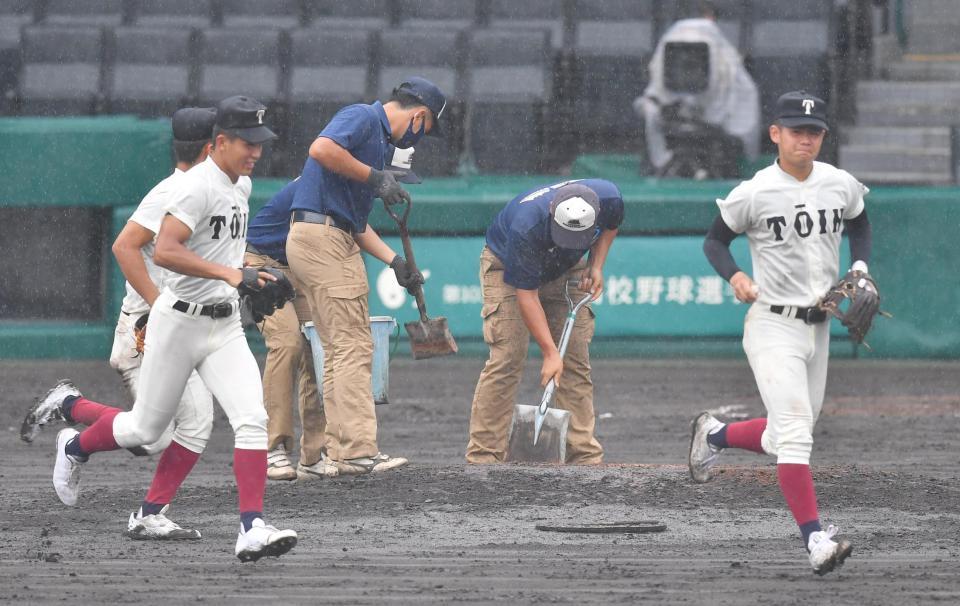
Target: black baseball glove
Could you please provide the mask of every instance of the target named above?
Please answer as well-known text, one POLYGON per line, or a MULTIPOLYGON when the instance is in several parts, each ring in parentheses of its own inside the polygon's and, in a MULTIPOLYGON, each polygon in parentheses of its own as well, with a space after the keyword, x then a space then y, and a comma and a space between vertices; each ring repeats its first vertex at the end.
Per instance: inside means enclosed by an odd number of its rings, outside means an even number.
POLYGON ((273 268, 258 268, 246 267, 242 269, 243 278, 237 289, 240 295, 240 303, 241 317, 245 327, 251 323, 258 324, 263 321, 264 317, 272 315, 276 309, 282 308, 286 302, 291 301, 295 298, 295 291, 289 280, 280 270, 273 268), (276 281, 265 280, 265 285, 261 287, 258 283, 258 272, 268 273, 275 277, 276 281))
POLYGON ((828 291, 818 304, 819 308, 839 319, 843 325, 847 328, 851 338, 856 343, 863 343, 866 336, 871 327, 874 318, 880 311, 880 297, 876 283, 868 273, 857 270, 851 270, 828 291), (842 305, 848 300, 845 311, 842 305))

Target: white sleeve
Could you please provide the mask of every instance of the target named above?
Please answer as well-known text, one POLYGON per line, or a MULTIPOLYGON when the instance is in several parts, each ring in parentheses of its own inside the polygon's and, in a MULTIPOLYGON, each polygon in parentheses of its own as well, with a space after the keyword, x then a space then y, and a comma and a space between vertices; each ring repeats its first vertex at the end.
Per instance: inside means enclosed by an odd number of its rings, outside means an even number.
POLYGON ((848 181, 848 188, 849 194, 848 203, 844 211, 843 219, 847 220, 855 218, 863 212, 864 208, 864 196, 869 193, 869 189, 846 171, 842 171, 848 181))
POLYGON ((156 234, 158 233, 164 217, 166 213, 165 207, 170 191, 166 188, 153 188, 143 199, 129 220, 156 234))
POLYGON ((752 213, 752 191, 741 182, 725 199, 717 199, 716 202, 720 210, 720 215, 729 228, 736 233, 744 233, 753 222, 752 213))
POLYGON ((195 231, 198 224, 202 219, 210 214, 207 208, 209 197, 205 195, 205 188, 202 184, 190 179, 183 179, 168 198, 165 208, 165 214, 170 214, 188 226, 191 232, 195 231))

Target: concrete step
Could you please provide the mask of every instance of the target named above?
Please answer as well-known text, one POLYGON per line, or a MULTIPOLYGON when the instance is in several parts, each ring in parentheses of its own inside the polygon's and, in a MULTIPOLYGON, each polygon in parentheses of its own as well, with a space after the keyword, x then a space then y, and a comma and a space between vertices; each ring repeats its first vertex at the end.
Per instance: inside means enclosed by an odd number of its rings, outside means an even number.
POLYGON ((887 75, 891 80, 908 81, 960 81, 960 55, 928 55, 921 59, 911 59, 908 55, 905 60, 892 63, 886 67, 887 75), (940 59, 936 57, 956 57, 956 59, 940 59))
POLYGON ((955 13, 960 9, 957 0, 911 0, 906 4, 907 14, 910 22, 935 20, 956 18, 955 13))
POLYGON ((950 145, 950 129, 946 127, 928 127, 924 128, 898 127, 867 127, 856 126, 844 128, 843 132, 844 145, 859 147, 866 146, 899 146, 907 148, 937 148, 948 149, 950 145))
POLYGON ((900 146, 861 146, 841 145, 839 151, 839 166, 855 174, 858 171, 945 174, 950 174, 950 150, 946 148, 907 148, 900 146))
POLYGON ((908 48, 911 53, 943 53, 960 51, 960 38, 957 34, 960 23, 953 17, 943 22, 916 22, 908 29, 908 48))
POLYGON ((960 105, 923 105, 917 104, 906 106, 875 103, 858 103, 857 126, 875 126, 932 127, 960 124, 960 105))
POLYGON ((839 166, 850 172, 860 181, 868 186, 883 184, 890 184, 905 185, 909 184, 924 185, 954 185, 952 177, 949 173, 927 173, 893 172, 855 171, 841 165, 839 166))
POLYGON ((894 104, 923 104, 927 105, 952 104, 960 103, 960 81, 909 82, 870 80, 857 83, 856 96, 858 104, 871 104, 875 103, 894 104))

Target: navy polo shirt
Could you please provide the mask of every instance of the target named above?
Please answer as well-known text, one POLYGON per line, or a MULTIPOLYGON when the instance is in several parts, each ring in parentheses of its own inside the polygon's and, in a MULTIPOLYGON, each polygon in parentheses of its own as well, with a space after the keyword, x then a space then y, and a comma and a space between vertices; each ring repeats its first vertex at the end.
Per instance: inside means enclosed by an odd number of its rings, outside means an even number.
POLYGON ((285 250, 287 238, 289 231, 291 208, 299 181, 299 177, 285 186, 264 205, 249 223, 246 241, 263 254, 267 255, 284 265, 288 265, 285 250))
POLYGON ((559 277, 576 265, 589 249, 580 250, 564 249, 554 245, 550 235, 550 205, 558 188, 571 183, 578 183, 591 189, 597 194, 600 204, 600 211, 596 224, 593 242, 597 240, 602 230, 618 229, 623 220, 624 208, 621 192, 612 182, 600 179, 587 179, 562 182, 527 191, 511 200, 497 216, 486 232, 486 244, 504 265, 504 280, 508 285, 525 290, 533 290, 559 277))
MULTIPOLYGON (((294 198, 291 210, 307 210, 326 214, 351 224, 356 233, 365 231, 368 217, 372 209, 374 196, 373 191, 366 183, 352 180, 324 168, 313 158, 307 157, 294 198)), ((390 137, 390 128, 384 108, 379 101, 372 104, 355 104, 342 108, 325 127, 319 135, 330 139, 348 151, 359 161, 382 171, 390 137)))

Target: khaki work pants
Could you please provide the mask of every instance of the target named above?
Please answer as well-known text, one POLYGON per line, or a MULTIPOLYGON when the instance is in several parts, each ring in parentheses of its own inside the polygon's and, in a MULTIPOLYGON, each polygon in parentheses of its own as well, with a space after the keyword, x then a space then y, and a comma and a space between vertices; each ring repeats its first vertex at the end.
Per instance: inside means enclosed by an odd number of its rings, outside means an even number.
POLYGON ((335 461, 374 456, 378 453, 377 440, 377 422, 371 385, 373 345, 369 322, 368 296, 369 286, 359 247, 351 235, 333 226, 301 222, 292 223, 286 250, 291 270, 307 296, 313 320, 324 351, 323 399, 326 416, 326 445, 328 456, 335 461))
MULTIPOLYGON (((495 463, 504 461, 508 433, 519 384, 522 377, 529 344, 529 332, 521 316, 515 289, 503 282, 504 264, 485 246, 480 258, 480 278, 483 296, 483 336, 490 349, 489 357, 479 379, 472 404, 469 441, 466 456, 468 463, 495 463)), ((602 461, 603 449, 594 436, 593 384, 590 373, 589 344, 594 333, 594 314, 588 305, 578 313, 564 359, 564 371, 552 406, 571 412, 566 462, 570 464, 597 464, 602 461)), ((568 279, 579 279, 587 265, 585 258, 563 276, 544 285, 539 290, 540 301, 544 309, 554 341, 558 343, 568 310, 563 288, 568 279)), ((574 287, 570 293, 575 302, 586 293, 574 287)))
POLYGON ((301 331, 301 324, 311 320, 310 309, 303 289, 287 267, 268 256, 248 251, 244 257, 244 264, 259 268, 264 267, 280 269, 291 281, 297 293, 292 305, 286 305, 265 318, 259 327, 266 343, 267 353, 263 377, 264 404, 268 414, 268 450, 282 445, 288 453, 293 451, 294 427, 292 410, 293 396, 293 384, 297 383, 298 407, 302 431, 300 443, 300 463, 306 466, 313 465, 320 460, 325 438, 325 420, 323 404, 319 397, 314 371, 312 352, 308 341, 301 331))

